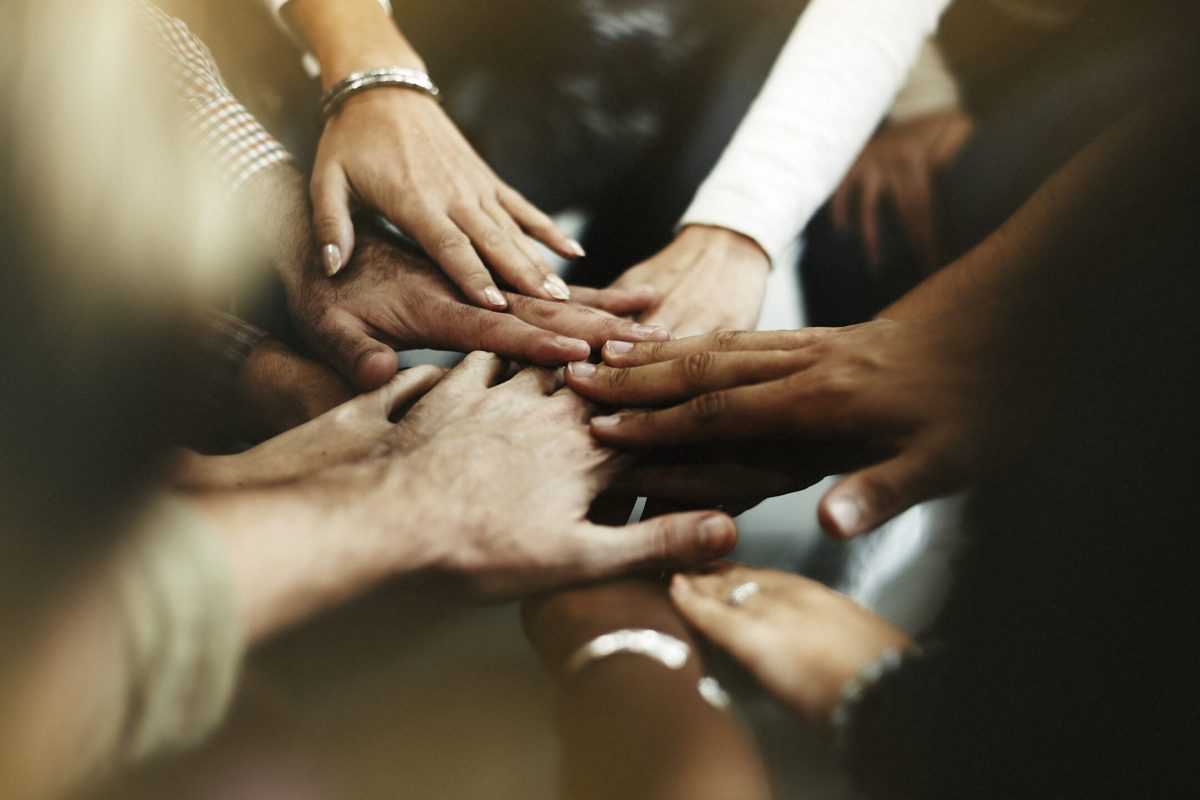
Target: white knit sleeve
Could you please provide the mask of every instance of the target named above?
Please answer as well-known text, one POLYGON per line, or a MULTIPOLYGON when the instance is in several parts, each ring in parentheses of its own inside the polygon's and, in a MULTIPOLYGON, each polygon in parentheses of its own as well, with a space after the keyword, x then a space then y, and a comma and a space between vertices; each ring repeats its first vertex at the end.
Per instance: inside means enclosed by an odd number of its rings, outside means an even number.
POLYGON ((759 94, 713 171, 701 186, 680 224, 706 224, 729 228, 755 239, 774 261, 793 243, 817 209, 826 201, 885 114, 909 72, 923 43, 932 35, 948 0, 812 0, 801 16, 759 94))

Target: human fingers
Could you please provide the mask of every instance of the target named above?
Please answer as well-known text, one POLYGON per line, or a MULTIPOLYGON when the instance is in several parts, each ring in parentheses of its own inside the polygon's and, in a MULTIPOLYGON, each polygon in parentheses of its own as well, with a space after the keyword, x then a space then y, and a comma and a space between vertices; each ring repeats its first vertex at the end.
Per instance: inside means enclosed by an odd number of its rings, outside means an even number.
POLYGON ((504 185, 497 193, 497 201, 526 232, 564 258, 574 260, 586 256, 581 244, 563 232, 550 217, 531 203, 518 192, 510 187, 504 185))
POLYGON ((592 418, 590 427, 593 435, 599 440, 614 447, 637 448, 656 446, 747 441, 790 435, 795 425, 795 397, 785 378, 763 383, 699 394, 683 404, 660 410, 627 410, 614 415, 592 418))
POLYGON ((507 308, 508 302, 493 280, 491 274, 482 261, 470 236, 466 233, 448 216, 439 212, 429 212, 407 231, 439 266, 471 303, 484 308, 499 310, 507 308))
POLYGON ((397 372, 398 362, 395 351, 389 346, 368 334, 360 320, 345 312, 335 308, 321 315, 306 333, 308 342, 318 356, 329 364, 360 391, 371 391, 385 384, 397 372))
POLYGON ((822 328, 808 328, 796 330, 768 331, 737 331, 727 330, 684 339, 647 343, 640 343, 617 339, 611 339, 603 345, 602 354, 605 363, 614 367, 631 367, 678 359, 696 352, 730 352, 764 350, 787 350, 799 348, 812 343, 829 334, 832 329, 822 328))
POLYGON ((885 192, 884 179, 877 172, 871 172, 864 175, 863 182, 859 195, 859 217, 860 231, 870 266, 878 270, 882 263, 882 244, 880 230, 880 205, 885 192))
POLYGON ((703 636, 747 666, 759 663, 765 649, 772 646, 772 638, 770 629, 765 629, 761 615, 755 612, 750 604, 756 600, 762 602, 762 597, 747 597, 745 607, 730 605, 727 597, 717 597, 698 588, 696 575, 675 574, 668 591, 672 602, 683 618, 703 636))
POLYGON ((670 339, 671 332, 663 328, 616 317, 575 303, 554 303, 518 295, 509 295, 512 316, 545 331, 550 331, 587 342, 592 349, 599 349, 605 342, 615 338, 632 341, 665 341, 670 339))
POLYGON ((803 349, 728 353, 708 351, 698 351, 674 360, 630 368, 615 368, 602 364, 596 365, 586 362, 574 362, 567 366, 567 382, 578 393, 597 402, 622 407, 641 407, 671 405, 707 392, 771 380, 806 369, 820 357, 803 349))
POLYGON ((554 301, 570 300, 570 290, 527 239, 517 224, 497 204, 485 204, 481 207, 470 208, 452 213, 452 217, 472 239, 477 250, 482 253, 493 272, 522 294, 554 301))
POLYGON ((733 519, 713 510, 672 514, 621 527, 606 527, 590 525, 581 532, 587 536, 587 545, 584 551, 583 578, 596 579, 643 568, 672 568, 706 563, 727 554, 737 542, 737 529, 733 519))
POLYGON ((550 396, 564 386, 563 370, 528 367, 521 370, 510 379, 501 385, 510 389, 525 392, 530 392, 550 396))
POLYGON ((349 262, 355 244, 353 224, 350 211, 351 191, 343 171, 338 166, 329 166, 313 174, 310 184, 310 193, 313 206, 313 231, 324 272, 329 278, 336 274, 349 262))
POLYGON ((895 175, 892 182, 892 193, 900 219, 909 240, 917 256, 926 267, 934 267, 936 260, 936 239, 933 200, 933 185, 929 171, 922 165, 895 175))
POLYGON ((823 529, 835 537, 849 539, 873 530, 918 503, 955 491, 965 481, 957 471, 925 449, 911 446, 906 450, 889 460, 858 471, 844 478, 825 494, 818 507, 818 519, 823 529))
POLYGON ((588 357, 593 347, 586 340, 566 335, 530 324, 513 315, 481 311, 482 316, 458 334, 470 347, 489 351, 522 363, 549 367, 588 357))
POLYGON ((571 286, 572 299, 579 304, 620 316, 638 313, 650 308, 657 300, 658 294, 654 287, 646 285, 623 288, 613 286, 605 289, 600 289, 578 286, 571 286))
POLYGON ((363 396, 363 399, 375 404, 382 417, 394 419, 399 412, 416 401, 436 385, 447 372, 444 368, 432 365, 421 365, 397 372, 384 386, 368 395, 363 396))
POLYGON ((439 388, 448 391, 457 389, 474 390, 485 389, 495 385, 506 367, 504 359, 494 353, 482 351, 473 351, 467 355, 441 379, 439 388))

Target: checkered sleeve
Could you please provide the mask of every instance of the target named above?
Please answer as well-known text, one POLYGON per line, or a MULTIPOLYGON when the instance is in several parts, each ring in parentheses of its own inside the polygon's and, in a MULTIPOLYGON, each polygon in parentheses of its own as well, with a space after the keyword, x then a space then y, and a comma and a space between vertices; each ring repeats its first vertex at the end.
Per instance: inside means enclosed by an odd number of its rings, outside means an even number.
POLYGON ((266 332, 225 312, 212 308, 205 311, 205 325, 201 342, 202 386, 202 398, 223 397, 226 391, 231 388, 236 375, 254 347, 269 336, 266 332))
POLYGON ((174 73, 173 84, 185 111, 188 127, 196 137, 204 154, 219 170, 229 191, 233 193, 252 177, 267 168, 291 160, 290 154, 229 91, 209 50, 183 23, 145 0, 136 0, 136 5, 158 43, 168 58, 174 73))

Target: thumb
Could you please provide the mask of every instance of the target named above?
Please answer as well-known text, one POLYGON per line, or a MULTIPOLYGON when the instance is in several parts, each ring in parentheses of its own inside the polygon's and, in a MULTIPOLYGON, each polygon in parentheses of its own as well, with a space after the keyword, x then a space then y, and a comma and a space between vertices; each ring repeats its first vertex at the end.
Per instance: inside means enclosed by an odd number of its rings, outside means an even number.
POLYGON ((856 472, 837 483, 823 498, 818 508, 818 516, 821 526, 827 533, 840 538, 852 538, 876 528, 915 505, 950 489, 945 472, 926 452, 908 451, 880 464, 856 472))
POLYGON ((354 246, 354 230, 350 212, 350 190, 343 173, 339 170, 314 175, 311 186, 314 236, 325 274, 330 277, 336 274, 349 262, 354 246))
POLYGON ((369 391, 379 388, 396 375, 398 364, 396 353, 392 348, 368 335, 356 318, 336 309, 324 315, 311 332, 309 338, 314 351, 360 391, 369 391))
POLYGON ((443 368, 432 365, 420 365, 397 373, 381 388, 373 394, 383 416, 389 418, 395 417, 399 411, 412 404, 435 386, 446 372, 443 368))
POLYGON ((658 568, 705 563, 725 555, 737 542, 737 528, 733 520, 724 513, 710 511, 671 514, 620 528, 603 528, 602 550, 592 565, 596 573, 608 574, 636 568, 651 567, 658 568))

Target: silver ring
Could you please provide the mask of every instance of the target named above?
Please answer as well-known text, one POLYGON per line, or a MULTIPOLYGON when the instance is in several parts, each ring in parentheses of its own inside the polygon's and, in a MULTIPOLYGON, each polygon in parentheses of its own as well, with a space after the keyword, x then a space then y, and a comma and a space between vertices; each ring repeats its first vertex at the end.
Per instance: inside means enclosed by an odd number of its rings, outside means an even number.
POLYGON ((728 604, 733 607, 739 607, 743 605, 747 599, 761 590, 760 584, 755 581, 749 581, 736 585, 730 592, 728 598, 728 604))

